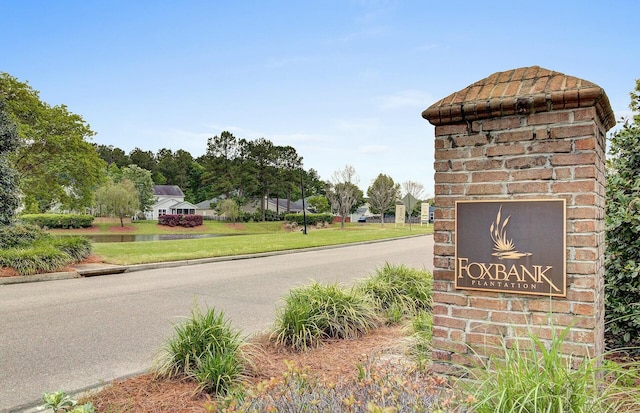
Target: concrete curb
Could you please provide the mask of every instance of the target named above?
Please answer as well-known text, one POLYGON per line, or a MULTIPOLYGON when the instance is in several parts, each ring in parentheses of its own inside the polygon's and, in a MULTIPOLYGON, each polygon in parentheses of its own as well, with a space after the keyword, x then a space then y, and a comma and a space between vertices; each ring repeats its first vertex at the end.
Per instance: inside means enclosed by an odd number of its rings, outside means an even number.
POLYGON ((331 249, 344 247, 352 245, 363 245, 424 236, 429 236, 432 234, 418 234, 399 237, 375 240, 353 243, 287 250, 232 256, 206 258, 189 260, 175 261, 141 264, 135 264, 126 266, 107 264, 83 264, 75 266, 75 271, 49 273, 24 276, 4 277, 0 277, 0 286, 5 285, 45 281, 59 280, 116 274, 152 269, 169 268, 227 261, 239 260, 289 254, 311 251, 331 249))

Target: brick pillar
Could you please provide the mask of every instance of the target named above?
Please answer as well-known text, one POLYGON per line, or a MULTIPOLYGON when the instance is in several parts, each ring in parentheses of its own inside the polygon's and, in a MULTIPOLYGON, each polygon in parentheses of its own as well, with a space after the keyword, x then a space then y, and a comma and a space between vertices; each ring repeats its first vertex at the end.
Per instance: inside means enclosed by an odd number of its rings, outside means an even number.
POLYGON ((445 361, 463 362, 476 353, 483 357, 500 350, 501 343, 521 337, 531 328, 543 339, 549 339, 553 325, 561 329, 572 325, 564 351, 574 355, 600 356, 604 349, 604 282, 605 133, 616 123, 605 90, 590 82, 535 66, 496 73, 444 98, 424 111, 421 115, 435 126, 434 318, 433 357, 440 372, 448 371, 445 361), (566 298, 455 289, 455 204, 462 200, 515 200, 536 198, 566 199, 566 298))

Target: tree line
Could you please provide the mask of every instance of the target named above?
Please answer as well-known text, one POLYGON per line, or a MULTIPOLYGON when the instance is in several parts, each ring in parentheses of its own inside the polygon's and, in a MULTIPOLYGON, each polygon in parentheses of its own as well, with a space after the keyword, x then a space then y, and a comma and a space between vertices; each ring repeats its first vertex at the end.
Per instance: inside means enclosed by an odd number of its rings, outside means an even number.
MULTIPOLYGON (((164 148, 154 152, 136 147, 128 153, 117 147, 89 142, 95 133, 81 116, 70 112, 65 105, 52 106, 41 100, 38 91, 9 74, 0 72, 0 101, 7 120, 6 125, 13 124, 19 139, 18 144, 6 148, 6 162, 16 174, 2 173, 5 180, 13 179, 20 195, 20 203, 23 213, 38 213, 56 210, 81 212, 104 208, 117 216, 136 208, 144 213, 153 203, 153 185, 178 185, 185 194, 185 200, 194 203, 216 198, 230 200, 241 206, 253 199, 259 199, 264 220, 266 211, 265 200, 272 197, 289 201, 302 199, 303 190, 309 206, 318 212, 334 212, 343 217, 356 211, 365 201, 364 193, 359 189, 355 169, 349 165, 333 174, 331 180, 323 181, 316 170, 303 168, 303 159, 292 146, 280 146, 265 138, 251 140, 237 137, 227 130, 207 140, 205 154, 196 158, 182 148, 176 151, 164 148)), ((391 209, 400 196, 400 187, 389 176, 381 174, 372 184, 367 193, 373 213, 379 214, 391 209)))

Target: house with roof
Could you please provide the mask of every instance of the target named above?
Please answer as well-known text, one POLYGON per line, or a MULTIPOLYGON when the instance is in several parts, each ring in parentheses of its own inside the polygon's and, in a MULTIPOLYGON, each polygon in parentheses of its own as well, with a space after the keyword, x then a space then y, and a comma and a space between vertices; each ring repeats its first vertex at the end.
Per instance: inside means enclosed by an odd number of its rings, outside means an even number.
POLYGON ((169 214, 192 214, 190 215, 196 214, 197 206, 184 200, 185 195, 179 187, 175 185, 154 185, 154 191, 155 203, 152 205, 151 210, 145 213, 146 219, 157 220, 159 216, 169 214))

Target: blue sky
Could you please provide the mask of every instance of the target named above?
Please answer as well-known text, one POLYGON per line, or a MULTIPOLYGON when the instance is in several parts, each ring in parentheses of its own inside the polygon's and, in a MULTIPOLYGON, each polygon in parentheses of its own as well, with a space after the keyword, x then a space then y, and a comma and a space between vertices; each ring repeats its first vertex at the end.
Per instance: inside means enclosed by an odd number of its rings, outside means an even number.
POLYGON ((365 190, 380 172, 400 183, 409 180, 423 183, 426 196, 433 193, 433 127, 421 117, 421 112, 436 101, 496 72, 536 65, 594 82, 605 89, 617 118, 628 114, 629 94, 640 75, 640 48, 637 36, 637 17, 640 13, 640 1, 618 1, 462 1, 172 1, 0 0, 3 17, 0 27, 0 69, 30 84, 49 105, 66 104, 72 112, 82 115, 97 134, 92 141, 129 150, 187 149, 195 158, 205 153, 207 138, 228 130, 238 138, 255 139, 264 137, 279 145, 292 145, 304 159, 304 168, 315 168, 326 181, 337 170, 351 164, 359 175, 359 186, 365 190))

